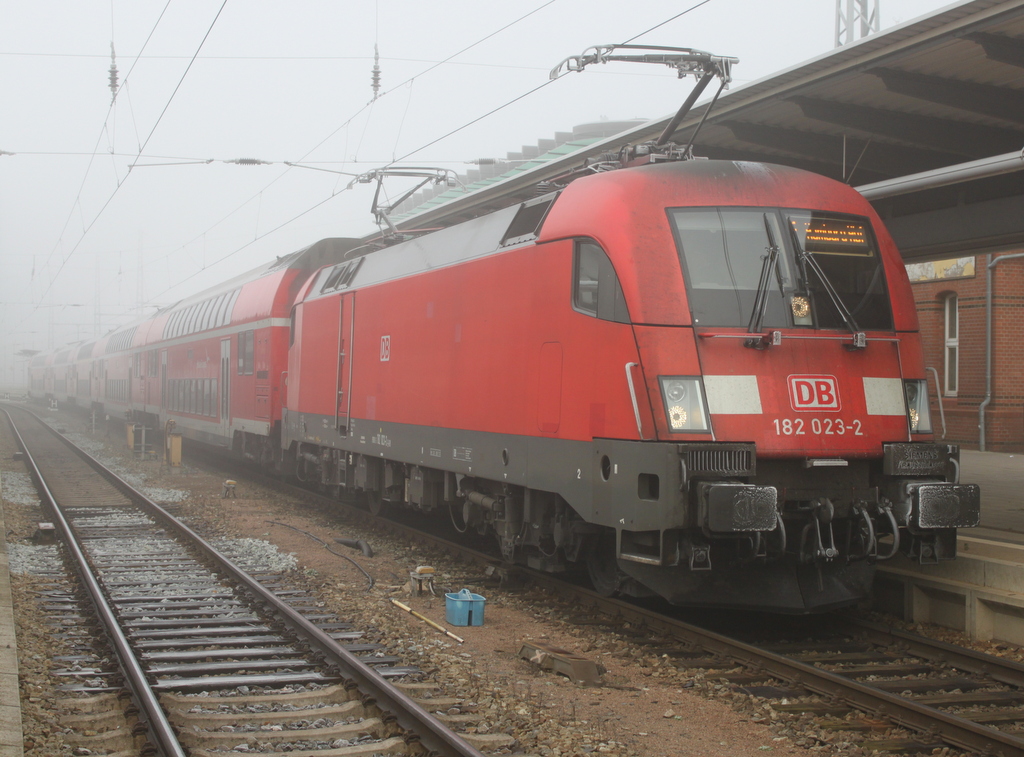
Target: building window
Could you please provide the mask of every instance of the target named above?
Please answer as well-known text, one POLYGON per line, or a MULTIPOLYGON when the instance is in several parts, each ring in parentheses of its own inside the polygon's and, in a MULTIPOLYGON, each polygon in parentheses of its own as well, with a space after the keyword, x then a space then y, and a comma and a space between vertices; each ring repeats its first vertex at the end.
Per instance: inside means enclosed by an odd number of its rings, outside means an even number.
POLYGON ((945 396, 956 396, 958 391, 958 353, 959 329, 958 296, 954 292, 945 297, 944 312, 944 362, 945 396))

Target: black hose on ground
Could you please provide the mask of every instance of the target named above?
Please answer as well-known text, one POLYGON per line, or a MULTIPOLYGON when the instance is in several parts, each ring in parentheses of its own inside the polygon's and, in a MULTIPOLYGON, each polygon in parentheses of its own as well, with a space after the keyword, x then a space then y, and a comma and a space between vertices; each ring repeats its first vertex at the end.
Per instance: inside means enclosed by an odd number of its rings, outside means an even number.
MULTIPOLYGON (((305 535, 324 546, 325 549, 335 555, 349 561, 368 579, 367 592, 375 586, 375 580, 361 565, 351 558, 334 550, 324 541, 310 532, 297 528, 288 524, 268 519, 267 523, 286 527, 305 535)), ((372 549, 369 555, 366 556, 372 556, 372 549)), ((369 545, 366 545, 366 549, 369 549, 369 545)))
POLYGON ((372 549, 368 543, 361 539, 358 540, 342 538, 335 538, 336 542, 345 546, 356 549, 360 549, 364 555, 369 558, 372 558, 374 554, 372 549))

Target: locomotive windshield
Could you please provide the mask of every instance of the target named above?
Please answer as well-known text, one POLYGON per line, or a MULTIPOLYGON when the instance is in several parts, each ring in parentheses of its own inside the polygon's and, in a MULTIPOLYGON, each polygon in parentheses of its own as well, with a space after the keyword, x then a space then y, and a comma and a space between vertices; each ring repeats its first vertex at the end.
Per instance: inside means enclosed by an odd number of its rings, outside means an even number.
POLYGON ((882 264, 867 218, 810 211, 768 208, 669 209, 689 295, 695 325, 746 327, 753 322, 764 328, 812 327, 827 329, 892 329, 892 320, 882 264))

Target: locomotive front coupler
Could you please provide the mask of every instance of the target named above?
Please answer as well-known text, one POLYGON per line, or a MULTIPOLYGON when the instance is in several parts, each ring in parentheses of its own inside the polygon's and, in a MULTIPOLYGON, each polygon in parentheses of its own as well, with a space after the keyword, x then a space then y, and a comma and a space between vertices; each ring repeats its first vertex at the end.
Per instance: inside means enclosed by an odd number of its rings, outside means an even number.
POLYGON ((830 499, 823 497, 814 501, 809 511, 809 516, 807 522, 802 529, 799 550, 799 560, 800 564, 816 562, 820 560, 830 561, 838 557, 840 551, 836 548, 832 522, 835 516, 835 507, 830 499))

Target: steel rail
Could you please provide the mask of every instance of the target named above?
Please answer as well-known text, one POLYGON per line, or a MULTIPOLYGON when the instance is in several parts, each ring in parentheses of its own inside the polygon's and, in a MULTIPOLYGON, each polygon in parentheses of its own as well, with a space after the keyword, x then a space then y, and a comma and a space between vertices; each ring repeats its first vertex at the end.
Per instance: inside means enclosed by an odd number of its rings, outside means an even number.
MULTIPOLYGON (((559 594, 571 593, 576 600, 582 595, 601 610, 683 638, 709 651, 825 696, 841 699, 857 709, 884 717, 917 731, 936 734, 951 745, 985 754, 1024 757, 1024 739, 870 686, 829 671, 771 652, 721 634, 649 611, 618 599, 604 597, 588 589, 567 584, 549 575, 521 568, 521 573, 559 594)), ((1000 675, 985 666, 983 655, 947 645, 939 651, 946 654, 946 661, 957 666, 985 673, 1000 681, 1014 685, 1022 679, 1013 674, 1014 665, 1007 666, 1008 674, 1000 675)), ((473 553, 496 565, 496 559, 470 550, 438 537, 429 538, 446 549, 473 553)), ((893 634, 909 644, 913 634, 893 634)), ((422 541, 423 533, 403 527, 399 530, 407 530, 422 541)))
POLYGON ((897 642, 913 655, 943 663, 959 669, 988 676, 1001 683, 1019 688, 1024 688, 1024 664, 1008 659, 999 658, 998 668, 994 665, 992 657, 983 653, 925 637, 862 618, 848 617, 847 622, 863 631, 866 636, 878 643, 897 642))
MULTIPOLYGON (((1005 757, 1024 757, 1024 739, 870 686, 832 672, 757 647, 721 634, 651 612, 617 599, 603 597, 580 587, 571 587, 574 594, 583 593, 599 606, 674 635, 683 634, 704 649, 797 685, 824 696, 840 699, 857 709, 884 717, 917 731, 935 734, 951 745, 977 752, 1005 757)), ((530 571, 531 578, 563 593, 567 587, 553 578, 530 571)), ((972 656, 969 650, 961 650, 964 661, 972 656)))
POLYGON ((479 751, 429 713, 413 699, 392 685, 378 672, 364 663, 256 580, 194 531, 111 471, 105 466, 54 429, 43 423, 45 428, 58 438, 123 493, 141 504, 167 526, 190 541, 222 570, 244 587, 258 600, 271 608, 296 633, 321 654, 324 660, 338 668, 342 677, 346 677, 374 699, 378 707, 392 715, 399 726, 415 736, 428 751, 444 757, 484 757, 479 751))
MULTIPOLYGON (((66 547, 71 554, 80 577, 95 606, 97 613, 110 639, 133 697, 146 717, 146 726, 157 748, 164 757, 186 757, 186 754, 149 683, 141 664, 136 657, 120 627, 119 623, 90 567, 85 555, 59 505, 54 498, 32 454, 24 440, 10 412, 4 407, 4 412, 17 442, 24 454, 26 463, 40 490, 41 497, 49 505, 66 547)), ((42 422, 30 412, 26 410, 29 415, 42 422)))
MULTIPOLYGON (((841 700, 853 708, 885 718, 916 731, 936 735, 952 746, 976 752, 1004 757, 1024 757, 1024 739, 873 687, 840 675, 629 603, 619 599, 605 597, 591 590, 567 583, 548 574, 517 566, 516 572, 560 595, 569 595, 578 605, 581 597, 598 610, 673 636, 737 663, 803 687, 820 695, 841 700)), ((429 541, 437 548, 495 566, 507 565, 496 557, 400 523, 375 516, 351 505, 246 469, 246 475, 293 495, 346 510, 349 514, 420 542, 429 541)), ((948 645, 948 650, 935 644, 930 655, 936 660, 945 653, 945 662, 984 673, 1001 682, 1016 685, 1018 669, 1024 677, 1024 666, 1004 665, 1005 673, 997 676, 991 668, 985 669, 985 655, 948 645)), ((910 644, 914 635, 895 631, 892 636, 910 644)))

